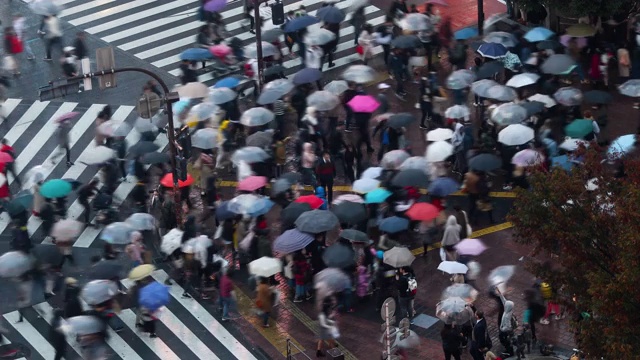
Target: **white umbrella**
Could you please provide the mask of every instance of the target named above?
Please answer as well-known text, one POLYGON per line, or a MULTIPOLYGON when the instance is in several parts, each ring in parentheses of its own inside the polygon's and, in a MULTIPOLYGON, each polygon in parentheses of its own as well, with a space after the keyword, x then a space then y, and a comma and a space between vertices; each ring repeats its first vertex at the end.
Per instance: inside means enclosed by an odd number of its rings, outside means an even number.
POLYGON ((444 261, 439 264, 439 265, 437 269, 446 273, 453 274, 466 274, 468 270, 467 266, 461 263, 454 261, 444 261))
POLYGON ((214 149, 217 145, 217 140, 218 134, 216 130, 212 128, 205 128, 198 130, 192 135, 191 139, 193 147, 201 149, 214 149))
POLYGON ((321 28, 308 33, 304 38, 304 43, 308 45, 315 45, 319 46, 324 45, 330 42, 336 38, 336 34, 326 29, 321 28))
POLYGON ((154 216, 150 214, 146 213, 135 213, 127 218, 125 222, 132 226, 135 229, 139 231, 150 230, 154 230, 156 227, 156 221, 154 216))
POLYGON ((323 87, 324 90, 332 93, 339 96, 340 95, 346 91, 349 87, 347 81, 341 80, 334 80, 327 84, 323 87))
POLYGON ((100 235, 100 239, 108 242, 112 244, 116 244, 123 245, 131 243, 131 235, 135 230, 130 224, 123 222, 115 222, 105 227, 100 235))
POLYGON ((550 108, 556 105, 557 103, 554 99, 547 95, 540 94, 536 94, 534 95, 529 97, 528 100, 531 101, 535 101, 540 102, 544 104, 546 108, 550 108))
POLYGON ((522 145, 534 139, 535 134, 533 129, 527 126, 520 124, 511 124, 502 130, 498 135, 498 141, 503 144, 510 146, 522 145))
POLYGON ((575 151, 581 144, 587 146, 590 144, 585 140, 569 138, 568 137, 558 146, 562 149, 568 151, 575 151))
POLYGON ((7 278, 20 276, 29 270, 33 268, 33 262, 32 258, 28 255, 20 251, 10 251, 0 256, 0 277, 7 278))
POLYGON ((319 111, 329 111, 335 108, 340 104, 340 100, 338 96, 329 91, 317 91, 307 97, 307 105, 315 108, 319 111))
POLYGON ((265 256, 253 261, 249 263, 249 273, 258 276, 266 278, 270 277, 282 271, 282 262, 278 259, 270 257, 265 256))
POLYGON ((173 229, 163 236, 160 250, 167 255, 171 255, 175 251, 181 247, 183 231, 178 229, 173 229))
POLYGON ((425 156, 428 162, 430 163, 443 161, 453 154, 454 146, 448 142, 444 141, 436 141, 427 147, 425 156))
POLYGON ((425 172, 425 174, 429 175, 429 166, 428 162, 425 157, 421 156, 413 156, 404 161, 399 168, 399 170, 406 170, 411 169, 420 170, 425 172))
POLYGON ((465 105, 455 105, 453 106, 448 108, 445 112, 445 116, 446 118, 455 119, 468 119, 470 115, 470 111, 468 107, 465 105))
POLYGON ((522 73, 514 76, 506 83, 507 86, 515 88, 518 88, 535 84, 541 76, 533 73, 522 73))
POLYGON ((80 161, 88 165, 102 164, 114 158, 116 154, 114 150, 105 146, 97 146, 86 154, 86 158, 80 161))
POLYGON ((192 82, 176 87, 175 89, 178 93, 180 98, 187 98, 191 99, 204 98, 209 94, 209 88, 205 84, 198 82, 192 82))
POLYGON ((426 140, 429 141, 435 142, 436 141, 444 141, 448 140, 452 138, 454 134, 452 130, 448 128, 438 128, 428 132, 426 136, 426 140))
POLYGON ((352 65, 344 71, 342 75, 343 79, 354 82, 359 84, 363 84, 375 80, 377 74, 376 70, 366 65, 352 65))
POLYGON ((379 177, 382 173, 383 169, 382 167, 372 167, 368 168, 362 173, 361 178, 362 179, 375 179, 379 177))
POLYGON ((81 233, 84 228, 84 224, 78 221, 70 219, 65 219, 59 221, 55 223, 52 229, 50 234, 52 238, 56 239, 56 241, 67 242, 74 240, 81 233))
POLYGON ((158 128, 158 126, 153 123, 151 119, 147 119, 139 117, 136 120, 134 127, 139 133, 155 132, 158 128))
POLYGON ((361 193, 365 194, 376 189, 380 186, 380 181, 378 181, 373 179, 363 178, 365 179, 360 179, 355 181, 352 186, 352 191, 354 192, 361 193))

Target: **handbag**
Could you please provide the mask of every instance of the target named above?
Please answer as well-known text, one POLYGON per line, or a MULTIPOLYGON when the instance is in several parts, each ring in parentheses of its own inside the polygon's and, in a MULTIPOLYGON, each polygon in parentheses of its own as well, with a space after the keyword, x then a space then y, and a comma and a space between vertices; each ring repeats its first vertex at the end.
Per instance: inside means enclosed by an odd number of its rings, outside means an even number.
POLYGON ((356 47, 356 51, 359 55, 363 55, 364 53, 364 49, 361 45, 357 45, 356 47))

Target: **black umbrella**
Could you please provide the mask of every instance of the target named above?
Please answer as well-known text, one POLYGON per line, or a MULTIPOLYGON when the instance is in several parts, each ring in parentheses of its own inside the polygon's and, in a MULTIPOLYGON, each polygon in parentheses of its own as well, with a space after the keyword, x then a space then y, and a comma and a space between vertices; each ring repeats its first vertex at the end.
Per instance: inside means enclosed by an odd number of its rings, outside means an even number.
POLYGON ((497 61, 490 61, 490 62, 483 64, 478 70, 476 74, 478 79, 486 79, 494 77, 494 75, 503 70, 504 66, 503 62, 497 61))
POLYGON ((559 42, 554 40, 543 40, 545 41, 538 42, 536 46, 540 50, 549 50, 560 49, 564 46, 559 42))
POLYGON ((583 99, 586 103, 595 104, 609 104, 614 100, 611 94, 607 92, 599 90, 591 90, 583 93, 583 99))
POLYGON ((293 172, 287 172, 289 173, 285 173, 280 176, 279 179, 285 179, 289 180, 292 184, 298 183, 301 181, 302 177, 303 176, 299 173, 293 172))
POLYGON ((273 196, 275 196, 284 193, 288 190, 290 189, 293 184, 289 179, 281 178, 275 181, 271 186, 271 192, 273 196))
POLYGON ((469 160, 469 167, 474 170, 483 171, 491 171, 499 168, 502 166, 502 162, 500 158, 492 154, 480 154, 473 157, 469 160))
POLYGON ((361 243, 370 244, 371 240, 369 239, 368 235, 361 231, 353 229, 345 229, 340 233, 340 237, 341 237, 350 241, 354 243, 361 243))
POLYGON ((299 216, 305 212, 312 210, 309 204, 305 203, 299 203, 293 202, 281 211, 281 219, 283 223, 287 225, 286 228, 287 228, 295 223, 299 216))
POLYGON ((148 141, 141 141, 134 145, 130 148, 129 149, 129 157, 131 158, 135 158, 142 155, 152 152, 153 152, 159 149, 159 146, 152 142, 148 141))
POLYGON ((338 242, 337 242, 327 248, 326 248, 322 256, 323 260, 328 267, 339 268, 346 268, 352 266, 356 264, 355 257, 355 252, 349 247, 338 242))
POLYGON ((90 267, 90 278, 94 280, 110 280, 118 277, 119 279, 124 267, 113 260, 102 260, 90 267))
POLYGON ((391 42, 391 46, 395 48, 406 49, 418 48, 422 46, 420 41, 416 36, 412 35, 402 35, 397 37, 391 42))
POLYGON ((409 186, 413 187, 426 188, 429 186, 429 180, 427 174, 423 170, 413 169, 406 169, 399 172, 392 178, 391 183, 396 186, 401 187, 405 187, 409 186))
POLYGON ((39 244, 32 250, 35 258, 40 264, 45 265, 50 265, 54 267, 60 267, 63 262, 64 257, 60 251, 56 246, 47 245, 39 244))
POLYGON ((522 107, 527 111, 527 117, 537 114, 541 112, 545 109, 545 107, 544 103, 536 101, 532 101, 528 102, 525 102, 518 104, 522 107))
POLYGON ((332 212, 325 210, 314 210, 305 212, 299 216, 295 222, 296 227, 299 231, 313 234, 317 234, 329 231, 335 228, 339 223, 339 219, 332 212))
POLYGON ((161 164, 168 163, 170 159, 169 155, 165 153, 152 152, 150 153, 144 154, 141 159, 141 163, 146 164, 161 164))
POLYGON ((294 76, 292 82, 296 85, 309 84, 318 81, 322 78, 322 73, 320 70, 312 68, 306 68, 297 72, 294 76))
POLYGON ((343 201, 333 207, 331 210, 342 223, 357 224, 367 219, 367 215, 366 210, 364 204, 351 202, 347 201, 343 201))
POLYGON ((413 122, 416 121, 416 117, 412 114, 408 113, 398 113, 400 114, 395 114, 390 117, 387 121, 387 125, 395 129, 399 129, 407 126, 413 122))
POLYGON ((274 65, 264 69, 263 73, 265 77, 268 76, 275 75, 283 73, 286 69, 283 66, 279 65, 274 65))

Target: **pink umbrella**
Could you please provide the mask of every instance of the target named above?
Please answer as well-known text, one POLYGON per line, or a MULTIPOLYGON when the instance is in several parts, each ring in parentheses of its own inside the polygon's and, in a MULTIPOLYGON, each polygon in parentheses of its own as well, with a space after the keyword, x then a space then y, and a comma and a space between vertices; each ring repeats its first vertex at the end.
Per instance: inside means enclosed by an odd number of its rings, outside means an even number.
POLYGON ((483 242, 478 239, 473 239, 469 238, 463 240, 454 246, 457 251, 460 255, 470 255, 475 256, 479 255, 487 249, 487 246, 483 242))
POLYGON ((74 118, 81 114, 78 112, 70 112, 63 115, 62 115, 55 120, 56 123, 60 123, 74 118))
POLYGON ((267 178, 262 176, 250 176, 239 182, 237 189, 243 191, 254 191, 263 187, 267 184, 267 178))
MULTIPOLYGON (((572 38, 572 36, 568 35, 562 35, 560 38, 560 43, 567 47, 569 46, 569 42, 572 38)), ((581 38, 576 38, 578 48, 583 48, 587 46, 587 38, 581 38)))
POLYGON ((512 159, 512 164, 519 166, 523 166, 523 167, 536 165, 542 163, 544 159, 542 155, 538 152, 532 149, 525 149, 515 154, 512 159))
POLYGON ((355 113, 371 113, 375 111, 380 105, 378 101, 373 97, 369 95, 357 95, 347 103, 355 113))
POLYGON ((218 44, 220 45, 215 45, 210 47, 209 49, 211 53, 215 56, 219 58, 223 58, 230 54, 233 50, 228 46, 224 44, 218 44))
POLYGON ((352 194, 344 194, 337 197, 337 198, 333 200, 333 204, 336 205, 346 201, 351 202, 364 204, 364 200, 360 195, 352 194))
POLYGON ((0 163, 10 163, 14 161, 14 159, 8 153, 4 152, 0 152, 0 163))

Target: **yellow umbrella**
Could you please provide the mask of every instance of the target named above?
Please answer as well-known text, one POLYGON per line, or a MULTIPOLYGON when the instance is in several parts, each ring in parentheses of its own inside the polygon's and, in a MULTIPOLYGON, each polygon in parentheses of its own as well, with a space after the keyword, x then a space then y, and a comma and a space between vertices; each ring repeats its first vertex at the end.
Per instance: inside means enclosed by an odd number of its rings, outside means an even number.
POLYGON ((595 28, 587 24, 580 23, 569 27, 566 31, 566 34, 571 36, 574 37, 590 37, 595 35, 597 31, 595 28))
POLYGON ((144 264, 138 266, 131 270, 128 276, 129 279, 133 281, 137 281, 151 275, 154 270, 156 269, 154 265, 148 264, 144 264))

